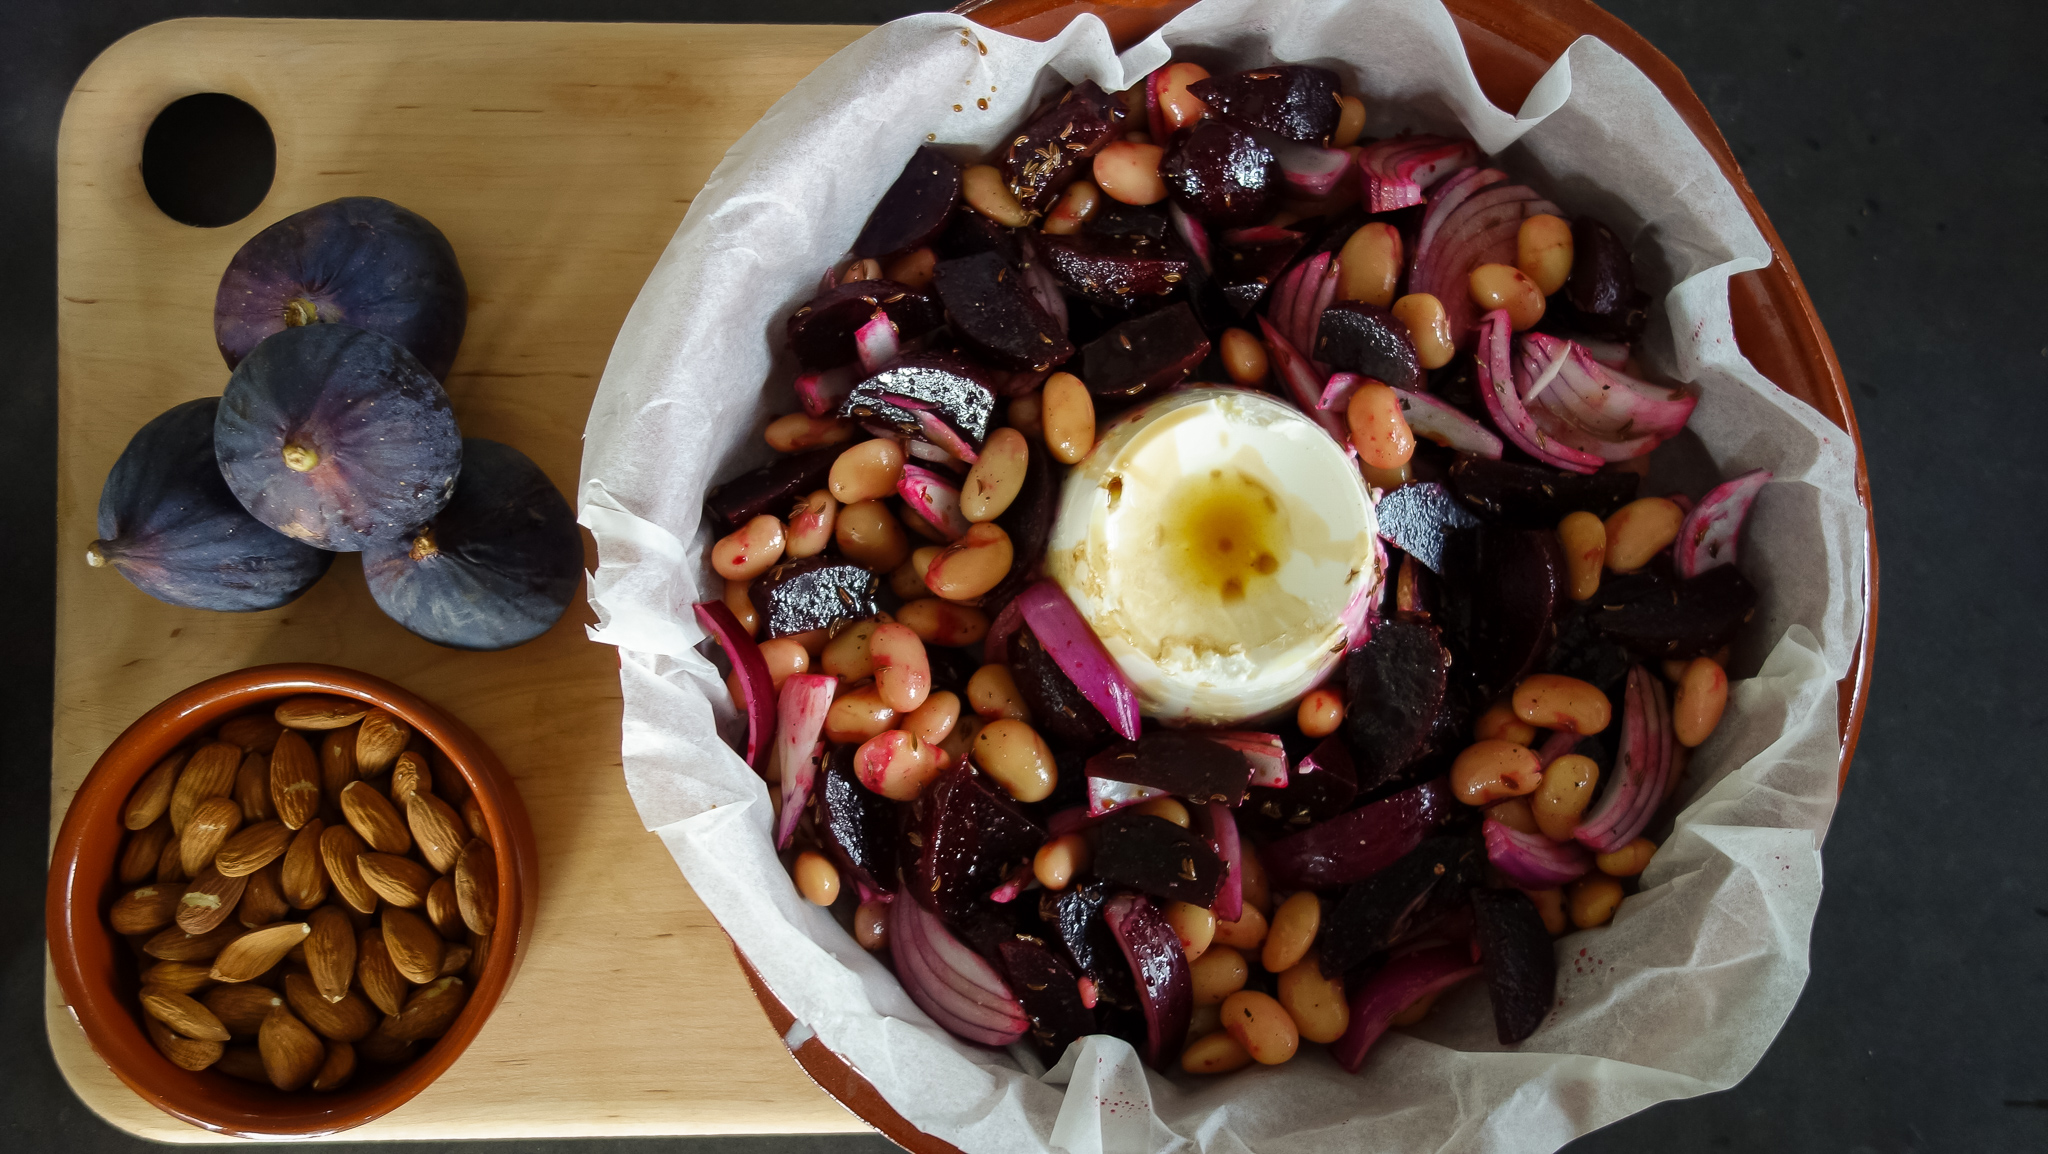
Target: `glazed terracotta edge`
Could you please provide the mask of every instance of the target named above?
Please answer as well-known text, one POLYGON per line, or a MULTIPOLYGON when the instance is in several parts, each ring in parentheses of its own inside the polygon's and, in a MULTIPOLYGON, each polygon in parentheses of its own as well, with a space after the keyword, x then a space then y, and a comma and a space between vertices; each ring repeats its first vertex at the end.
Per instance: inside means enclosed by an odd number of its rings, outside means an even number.
POLYGON ((461 1056, 510 986, 524 957, 538 904, 538 853, 532 827, 516 785, 493 750, 461 720, 401 686, 368 674, 325 664, 295 663, 250 667, 211 678, 176 693, 132 722, 103 752, 74 795, 54 839, 47 887, 45 927, 51 965, 71 1015, 107 1068, 142 1098, 179 1120, 221 1135, 256 1139, 329 1137, 381 1117, 414 1098, 461 1056), (499 852, 499 912, 485 969, 454 1025, 430 1048, 381 1084, 356 1093, 307 1100, 334 1105, 270 1115, 195 1108, 165 1093, 159 1082, 171 1064, 154 1048, 122 994, 87 976, 78 948, 80 932, 115 937, 98 919, 107 881, 88 887, 81 854, 86 822, 119 808, 144 772, 198 730, 251 706, 299 693, 327 693, 361 700, 392 711, 449 756, 476 797, 499 852), (138 1053, 153 1079, 129 1068, 129 1058, 138 1053))

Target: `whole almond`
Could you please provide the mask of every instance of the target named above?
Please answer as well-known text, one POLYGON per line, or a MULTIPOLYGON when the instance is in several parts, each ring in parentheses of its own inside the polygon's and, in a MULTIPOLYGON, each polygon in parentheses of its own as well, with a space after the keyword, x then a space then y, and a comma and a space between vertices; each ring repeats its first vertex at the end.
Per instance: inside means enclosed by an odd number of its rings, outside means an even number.
POLYGON ((251 1038, 257 1034, 263 1021, 272 1009, 286 1004, 284 998, 276 992, 260 985, 245 982, 220 985, 207 992, 201 1000, 208 1010, 213 1013, 231 1034, 251 1038))
POLYGON ((452 870, 469 838, 460 816, 444 801, 430 793, 420 792, 412 795, 405 804, 408 826, 422 855, 437 872, 445 874, 452 870))
POLYGON ((247 753, 238 769, 233 796, 248 821, 255 822, 275 819, 277 814, 269 787, 271 750, 247 753))
POLYGON ((491 943, 491 934, 478 934, 472 931, 467 942, 471 949, 471 957, 464 974, 473 984, 481 981, 483 970, 488 959, 491 943))
POLYGON ((288 827, 295 830, 301 828, 318 814, 322 799, 317 760, 305 738, 295 732, 288 731, 281 735, 270 755, 270 791, 278 818, 288 827))
POLYGON ((399 755, 392 768, 392 775, 388 790, 389 796, 395 806, 402 809, 413 795, 422 792, 431 792, 434 780, 425 755, 409 750, 399 755))
POLYGON ((162 990, 144 989, 139 998, 144 1011, 184 1037, 207 1041, 226 1042, 230 1037, 229 1031, 212 1011, 191 996, 162 990))
POLYGON ((173 922, 186 888, 182 883, 144 885, 118 898, 109 911, 109 923, 116 932, 123 935, 152 934, 173 922))
POLYGON ((282 884, 282 860, 274 861, 250 874, 241 902, 237 906, 235 921, 244 927, 252 929, 271 924, 283 918, 292 907, 284 892, 282 884))
POLYGON ((221 742, 215 742, 201 747, 190 756, 179 774, 167 807, 173 830, 182 833, 192 813, 201 801, 213 797, 231 796, 243 755, 240 747, 221 742))
POLYGON ((359 722, 370 709, 365 703, 342 697, 326 695, 304 695, 287 699, 276 706, 272 717, 282 725, 294 730, 329 730, 342 728, 359 722))
POLYGON ((453 876, 456 899, 464 922, 474 932, 487 935, 494 929, 497 906, 498 879, 495 852, 487 842, 477 839, 466 845, 456 865, 453 876))
POLYGON ((200 1040, 183 1037, 155 1018, 145 1018, 145 1025, 153 1044, 172 1064, 189 1071, 202 1071, 216 1064, 223 1055, 224 1048, 221 1042, 200 1040))
POLYGON ((321 859, 327 876, 344 902, 360 913, 372 913, 377 908, 378 894, 364 882, 357 863, 359 858, 368 848, 352 828, 343 824, 327 828, 320 840, 321 859))
POLYGON ((317 817, 310 820, 296 832, 282 859, 280 882, 285 896, 294 909, 311 909, 323 903, 328 895, 329 877, 324 862, 323 850, 325 823, 317 817))
POLYGON ((301 922, 284 922, 248 932, 227 945, 214 959, 211 973, 216 980, 226 982, 245 982, 258 978, 282 960, 289 951, 304 940, 310 931, 309 924, 301 922))
POLYGON ((242 829, 229 838, 216 853, 214 864, 224 875, 237 876, 252 874, 282 857, 295 837, 295 833, 278 820, 268 820, 242 829))
POLYGON ((272 715, 260 712, 252 712, 235 716, 222 723, 217 732, 219 740, 234 744, 249 753, 269 753, 283 727, 272 715))
POLYGON ((438 972, 439 976, 445 976, 464 973, 469 967, 473 952, 472 947, 465 942, 449 945, 444 951, 441 965, 438 972))
POLYGON ((381 709, 373 709, 364 715, 357 737, 356 756, 358 771, 363 777, 374 777, 388 770, 404 750, 412 735, 411 727, 391 713, 381 709))
POLYGON ((330 1040, 326 1044, 326 1056, 321 1066, 309 1084, 309 1088, 317 1092, 329 1092, 340 1088, 348 1082, 354 1071, 356 1064, 355 1050, 349 1042, 330 1040))
POLYGON ((120 884, 133 885, 152 877, 167 841, 173 836, 167 817, 161 817, 143 829, 126 834, 117 869, 120 884))
POLYGON ((166 928, 143 944, 142 950, 147 955, 161 960, 187 963, 210 962, 229 944, 248 931, 237 925, 225 924, 203 934, 191 934, 176 925, 166 928))
POLYGON ((463 801, 462 810, 465 824, 473 837, 487 841, 491 839, 488 824, 481 806, 472 794, 463 801))
POLYGON ((159 961, 143 969, 141 975, 142 985, 175 993, 194 994, 214 984, 210 974, 210 966, 183 962, 159 961))
POLYGON ((272 1010, 263 1022, 258 1035, 258 1047, 268 1079, 277 1089, 287 1091, 299 1089, 309 1082, 326 1059, 325 1045, 315 1033, 283 1006, 272 1010))
POLYGON ((167 811, 179 773, 187 759, 188 751, 178 750, 161 759, 137 785, 131 793, 124 809, 124 825, 130 830, 141 830, 151 825, 167 811))
POLYGON ((236 1078, 261 1084, 268 1085, 268 1079, 256 1044, 231 1044, 225 1047, 212 1069, 236 1078))
POLYGON ((334 906, 324 906, 313 911, 309 919, 312 931, 304 944, 306 963, 313 985, 328 1002, 338 1002, 347 994, 356 966, 356 930, 346 913, 334 906))
POLYGON ((176 919, 179 928, 190 934, 203 934, 221 925, 235 909, 246 887, 247 877, 227 877, 208 864, 190 883, 181 897, 176 919))
POLYGON ((357 733, 353 727, 328 732, 322 740, 320 750, 321 782, 326 796, 338 797, 341 790, 361 776, 356 763, 355 748, 357 733))
POLYGON ((355 1045, 356 1053, 361 1060, 381 1065, 396 1065, 410 1060, 415 1044, 393 1036, 389 1030, 396 1017, 386 1017, 371 1034, 355 1045))
POLYGON ((423 907, 429 921, 442 936, 452 942, 461 941, 466 937, 468 930, 462 918, 451 878, 444 876, 435 879, 427 892, 423 907))
POLYGON ((389 1029, 393 1036, 409 1041, 419 1041, 441 1037, 453 1023, 468 995, 468 987, 460 977, 445 976, 436 979, 413 993, 389 1029))
POLYGON ((406 908, 421 907, 434 878, 433 872, 412 859, 398 855, 372 852, 359 855, 357 865, 364 883, 391 904, 406 908))
POLYGON ((307 975, 288 973, 284 978, 285 996, 295 1014, 323 1038, 349 1042, 358 1041, 367 1036, 378 1024, 382 1017, 366 998, 352 990, 346 992, 342 998, 330 1001, 322 995, 307 975))
POLYGON ((359 780, 350 784, 340 794, 340 807, 344 818, 371 848, 381 853, 404 854, 411 850, 412 841, 405 824, 389 801, 373 787, 359 780))
POLYGON ((181 836, 181 869, 196 877, 211 864, 222 846, 241 826, 243 818, 240 808, 230 795, 203 799, 194 809, 181 836))
POLYGON ((384 942, 381 930, 369 927, 359 933, 357 955, 357 979, 365 994, 375 1006, 386 1014, 395 1016, 401 1011, 408 991, 408 984, 393 963, 384 942))
MULTIPOLYGON (((159 856, 155 873, 155 880, 160 883, 175 883, 187 881, 191 878, 182 868, 182 837, 175 832, 165 841, 159 856)), ((164 821, 168 828, 169 820, 167 816, 164 821)))
POLYGON ((445 943, 426 920, 408 910, 387 906, 381 912, 381 922, 384 944, 394 968, 409 981, 415 984, 424 984, 436 979, 445 943))

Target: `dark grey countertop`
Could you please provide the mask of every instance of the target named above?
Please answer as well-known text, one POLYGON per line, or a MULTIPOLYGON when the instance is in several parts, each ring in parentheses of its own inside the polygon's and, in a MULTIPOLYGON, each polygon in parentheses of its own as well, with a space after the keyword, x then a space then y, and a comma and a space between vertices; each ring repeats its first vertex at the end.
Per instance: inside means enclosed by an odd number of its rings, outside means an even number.
MULTIPOLYGON (((2048 761, 2037 748, 2048 705, 2048 520, 2030 503, 2048 488, 2048 313, 2048 7, 2037 0, 1614 0, 1607 6, 1675 60, 1713 113, 1794 258, 1837 347, 1861 421, 1880 527, 1883 581, 1876 681, 1855 769, 1825 847, 1826 892, 1813 933, 1812 978, 1783 1032, 1756 1070, 1734 1090, 1652 1109, 1573 1144, 1575 1154, 1740 1150, 1792 1154, 2048 1150, 2048 761)), ((53 1065, 43 1030, 42 880, 46 865, 52 637, 55 410, 54 155, 58 121, 72 83, 101 48, 148 22, 189 15, 718 21, 732 6, 695 0, 10 0, 0 7, 0 350, 0 585, 10 593, 0 627, 0 765, 11 793, 0 809, 0 875, 21 879, 0 895, 0 1148, 97 1152, 142 1148, 79 1104, 53 1065)), ((745 1151, 762 1154, 889 1150, 881 1137, 463 1143, 463 1151, 745 1151)), ((875 22, 931 6, 880 0, 752 0, 748 17, 766 21, 875 22)), ((328 1147, 390 1153, 427 1145, 328 1147)))

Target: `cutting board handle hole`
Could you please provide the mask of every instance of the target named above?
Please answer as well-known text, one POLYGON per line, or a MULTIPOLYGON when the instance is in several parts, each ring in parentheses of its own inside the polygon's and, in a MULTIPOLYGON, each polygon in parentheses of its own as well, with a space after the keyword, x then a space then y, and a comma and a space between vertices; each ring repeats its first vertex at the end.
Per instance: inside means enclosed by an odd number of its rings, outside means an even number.
POLYGON ((143 144, 141 169, 146 190, 157 207, 174 220, 196 227, 220 227, 241 220, 257 208, 268 193, 275 175, 276 147, 271 128, 260 112, 248 103, 223 93, 200 93, 178 99, 165 107, 151 124, 143 144))

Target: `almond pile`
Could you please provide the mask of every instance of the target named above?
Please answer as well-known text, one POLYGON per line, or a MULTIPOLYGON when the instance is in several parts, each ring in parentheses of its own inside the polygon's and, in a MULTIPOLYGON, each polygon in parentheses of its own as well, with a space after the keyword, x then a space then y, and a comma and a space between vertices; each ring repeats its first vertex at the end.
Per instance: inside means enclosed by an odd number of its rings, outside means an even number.
POLYGON ((158 1050, 184 1070, 212 1069, 286 1090, 335 1090, 348 1082, 359 1062, 400 1065, 450 1027, 482 969, 496 915, 497 862, 482 811, 444 755, 389 712, 341 697, 303 696, 286 699, 271 712, 241 714, 163 759, 135 788, 122 812, 127 835, 116 872, 124 891, 108 910, 109 924, 139 952, 143 1022, 158 1050))

